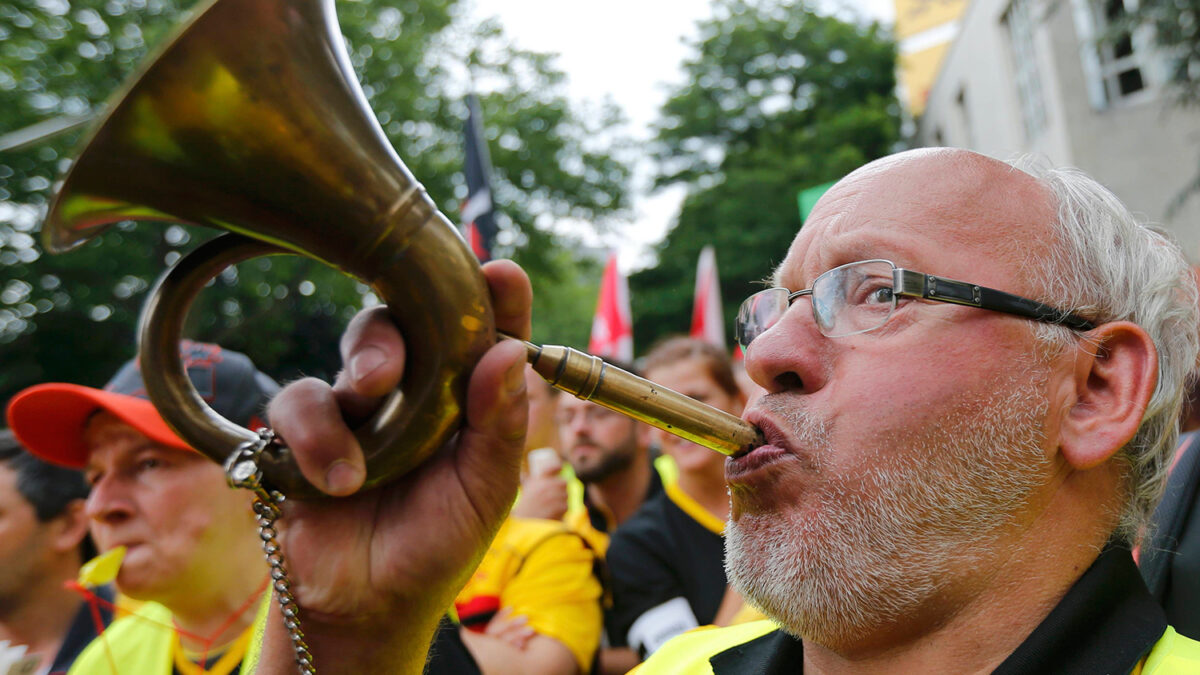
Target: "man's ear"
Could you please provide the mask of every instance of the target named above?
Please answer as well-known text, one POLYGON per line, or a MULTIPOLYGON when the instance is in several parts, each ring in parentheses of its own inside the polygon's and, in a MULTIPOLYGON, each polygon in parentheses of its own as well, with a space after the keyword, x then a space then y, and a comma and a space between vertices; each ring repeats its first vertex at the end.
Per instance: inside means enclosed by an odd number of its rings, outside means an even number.
POLYGON ((85 511, 85 502, 81 498, 70 502, 66 507, 63 512, 54 518, 54 531, 52 541, 52 546, 56 552, 64 553, 78 548, 85 537, 88 533, 89 521, 85 511))
POLYGON ((1119 321, 1104 324, 1088 332, 1077 349, 1073 373, 1075 400, 1063 419, 1060 438, 1061 453, 1074 469, 1088 469, 1106 462, 1131 439, 1140 425, 1157 381, 1158 373, 1156 348, 1145 330, 1131 322, 1119 321))

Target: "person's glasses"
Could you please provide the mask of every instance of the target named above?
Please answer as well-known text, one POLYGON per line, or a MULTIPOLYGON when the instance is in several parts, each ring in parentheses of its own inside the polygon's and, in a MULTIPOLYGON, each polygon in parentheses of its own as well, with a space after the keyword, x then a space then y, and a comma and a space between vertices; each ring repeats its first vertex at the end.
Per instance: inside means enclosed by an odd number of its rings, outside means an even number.
POLYGON ((851 263, 834 268, 818 276, 809 289, 792 292, 785 288, 769 288, 748 297, 740 307, 736 322, 736 339, 744 350, 760 335, 773 326, 785 313, 793 300, 802 296, 811 296, 813 315, 821 334, 832 338, 849 336, 874 330, 883 326, 894 313, 899 297, 910 297, 969 306, 1011 314, 1034 320, 1058 324, 1080 331, 1092 330, 1094 323, 1073 313, 1051 307, 1039 302, 986 287, 898 268, 890 261, 877 259, 851 263))

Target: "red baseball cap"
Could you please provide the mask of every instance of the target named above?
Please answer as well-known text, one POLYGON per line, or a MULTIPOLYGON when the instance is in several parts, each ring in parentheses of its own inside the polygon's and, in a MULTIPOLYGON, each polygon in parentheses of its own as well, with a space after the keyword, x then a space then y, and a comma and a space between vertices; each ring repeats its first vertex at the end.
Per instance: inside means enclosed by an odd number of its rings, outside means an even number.
MULTIPOLYGON (((104 409, 159 444, 182 450, 193 450, 166 423, 147 397, 137 360, 133 359, 125 364, 102 390, 68 383, 50 383, 33 386, 18 393, 10 402, 7 409, 8 425, 20 443, 33 454, 49 462, 74 468, 86 466, 89 451, 83 440, 83 433, 87 422, 95 412, 104 409)), ((275 382, 256 368, 246 355, 211 344, 183 341, 180 345, 180 354, 190 379, 201 397, 217 412, 229 419, 248 428, 263 426, 260 417, 269 399, 280 389, 275 382)))

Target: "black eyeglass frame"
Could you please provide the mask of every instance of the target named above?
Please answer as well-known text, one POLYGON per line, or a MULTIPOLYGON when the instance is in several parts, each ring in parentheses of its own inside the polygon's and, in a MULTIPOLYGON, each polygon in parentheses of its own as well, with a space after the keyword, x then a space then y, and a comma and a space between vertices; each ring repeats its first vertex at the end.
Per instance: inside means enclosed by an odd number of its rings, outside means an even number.
MULTIPOLYGON (((886 263, 892 267, 894 296, 917 298, 972 307, 1014 315, 1041 322, 1056 324, 1081 332, 1092 330, 1097 326, 1094 322, 1069 311, 1058 309, 1040 302, 1002 291, 978 285, 897 267, 892 261, 881 259, 869 259, 846 264, 851 265, 873 262, 886 263)), ((787 303, 789 307, 796 298, 812 294, 813 288, 787 292, 787 303)), ((741 324, 737 328, 739 344, 741 341, 741 324)), ((823 273, 819 277, 847 265, 843 265, 823 273)), ((743 350, 749 344, 742 344, 743 350)))

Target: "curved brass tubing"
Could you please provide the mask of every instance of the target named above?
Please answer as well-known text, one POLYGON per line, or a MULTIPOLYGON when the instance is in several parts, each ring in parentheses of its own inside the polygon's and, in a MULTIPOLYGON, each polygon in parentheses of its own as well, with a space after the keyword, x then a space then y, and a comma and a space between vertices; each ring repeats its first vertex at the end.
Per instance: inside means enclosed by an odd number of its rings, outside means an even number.
MULTIPOLYGON (((140 350, 147 390, 167 421, 186 441, 219 462, 253 434, 218 416, 197 396, 178 361, 176 346, 188 306, 204 284, 228 264, 259 255, 289 252, 317 259, 369 284, 387 304, 406 341, 410 357, 402 385, 357 433, 367 457, 367 486, 376 485, 408 471, 449 440, 462 418, 467 379, 479 357, 497 338, 487 286, 475 256, 393 150, 369 106, 350 65, 331 0, 212 0, 195 14, 110 104, 62 183, 43 226, 43 242, 50 251, 68 250, 121 220, 155 220, 213 227, 230 232, 185 257, 160 280, 143 313, 140 350)), ((728 454, 762 441, 755 427, 571 349, 525 345, 534 367, 558 387, 728 454)), ((264 478, 292 497, 317 496, 285 449, 263 455, 264 478)))

